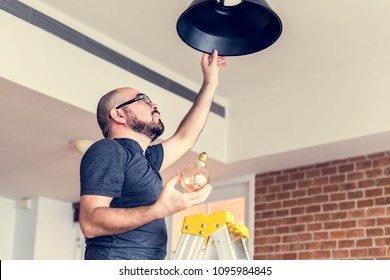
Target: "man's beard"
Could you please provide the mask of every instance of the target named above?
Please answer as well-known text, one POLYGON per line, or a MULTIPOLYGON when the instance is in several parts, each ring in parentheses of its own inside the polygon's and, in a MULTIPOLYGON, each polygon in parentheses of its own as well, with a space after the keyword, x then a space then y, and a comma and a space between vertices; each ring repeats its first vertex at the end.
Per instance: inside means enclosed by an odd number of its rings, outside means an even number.
MULTIPOLYGON (((151 141, 152 142, 164 132, 164 126, 160 119, 157 123, 153 121, 149 122, 142 121, 139 119, 137 117, 131 110, 126 110, 127 119, 127 123, 130 128, 136 132, 144 135, 148 137, 151 141)), ((152 115, 155 113, 160 113, 156 110, 152 111, 152 115)))

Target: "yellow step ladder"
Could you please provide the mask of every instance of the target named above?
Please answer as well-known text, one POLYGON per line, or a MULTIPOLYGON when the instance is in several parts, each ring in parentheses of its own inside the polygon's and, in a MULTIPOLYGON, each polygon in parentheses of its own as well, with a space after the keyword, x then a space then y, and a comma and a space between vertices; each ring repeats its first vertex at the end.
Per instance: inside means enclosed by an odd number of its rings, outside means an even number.
POLYGON ((248 252, 246 247, 245 240, 249 238, 249 231, 247 227, 241 224, 235 224, 233 215, 228 211, 220 211, 211 215, 201 214, 185 217, 181 230, 182 234, 176 251, 173 258, 175 260, 194 260, 198 259, 219 260, 249 260, 248 252))

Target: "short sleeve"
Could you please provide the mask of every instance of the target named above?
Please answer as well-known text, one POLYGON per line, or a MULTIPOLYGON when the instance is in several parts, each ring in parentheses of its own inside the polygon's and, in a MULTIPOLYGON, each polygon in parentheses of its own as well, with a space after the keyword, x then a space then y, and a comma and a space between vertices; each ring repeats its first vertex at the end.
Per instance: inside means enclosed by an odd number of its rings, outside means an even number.
POLYGON ((156 170, 159 171, 161 168, 163 162, 164 156, 164 152, 162 144, 156 144, 158 145, 153 145, 148 147, 145 153, 146 157, 147 157, 149 162, 153 165, 156 170))
POLYGON ((98 195, 110 197, 120 197, 124 178, 125 159, 126 155, 121 145, 110 139, 103 139, 93 144, 84 155, 81 161, 80 168, 80 195, 98 195))

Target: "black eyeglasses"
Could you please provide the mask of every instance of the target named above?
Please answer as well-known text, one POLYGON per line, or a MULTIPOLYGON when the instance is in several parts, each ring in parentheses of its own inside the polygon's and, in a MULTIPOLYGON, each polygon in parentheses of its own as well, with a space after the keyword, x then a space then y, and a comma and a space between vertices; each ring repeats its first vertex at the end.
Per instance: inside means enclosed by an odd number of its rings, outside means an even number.
POLYGON ((149 106, 153 105, 152 104, 152 102, 148 96, 142 93, 139 93, 135 98, 121 104, 116 107, 115 109, 118 109, 124 106, 131 104, 140 100, 141 100, 147 104, 149 106))

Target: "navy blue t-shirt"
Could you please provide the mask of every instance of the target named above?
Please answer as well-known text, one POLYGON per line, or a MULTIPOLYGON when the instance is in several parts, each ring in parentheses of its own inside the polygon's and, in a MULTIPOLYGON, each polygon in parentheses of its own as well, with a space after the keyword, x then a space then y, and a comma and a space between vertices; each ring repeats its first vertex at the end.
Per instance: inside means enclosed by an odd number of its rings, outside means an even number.
MULTIPOLYGON (((159 173, 163 159, 163 148, 161 144, 149 146, 144 154, 141 147, 135 140, 125 138, 117 139, 103 139, 95 143, 90 147, 82 158, 80 170, 81 195, 99 195, 113 198, 109 207, 116 208, 130 208, 153 204, 158 198, 162 189, 162 179, 159 173)), ((159 219, 127 232, 117 235, 86 238, 86 248, 85 259, 164 259, 166 255, 167 233, 165 219, 159 219)))

